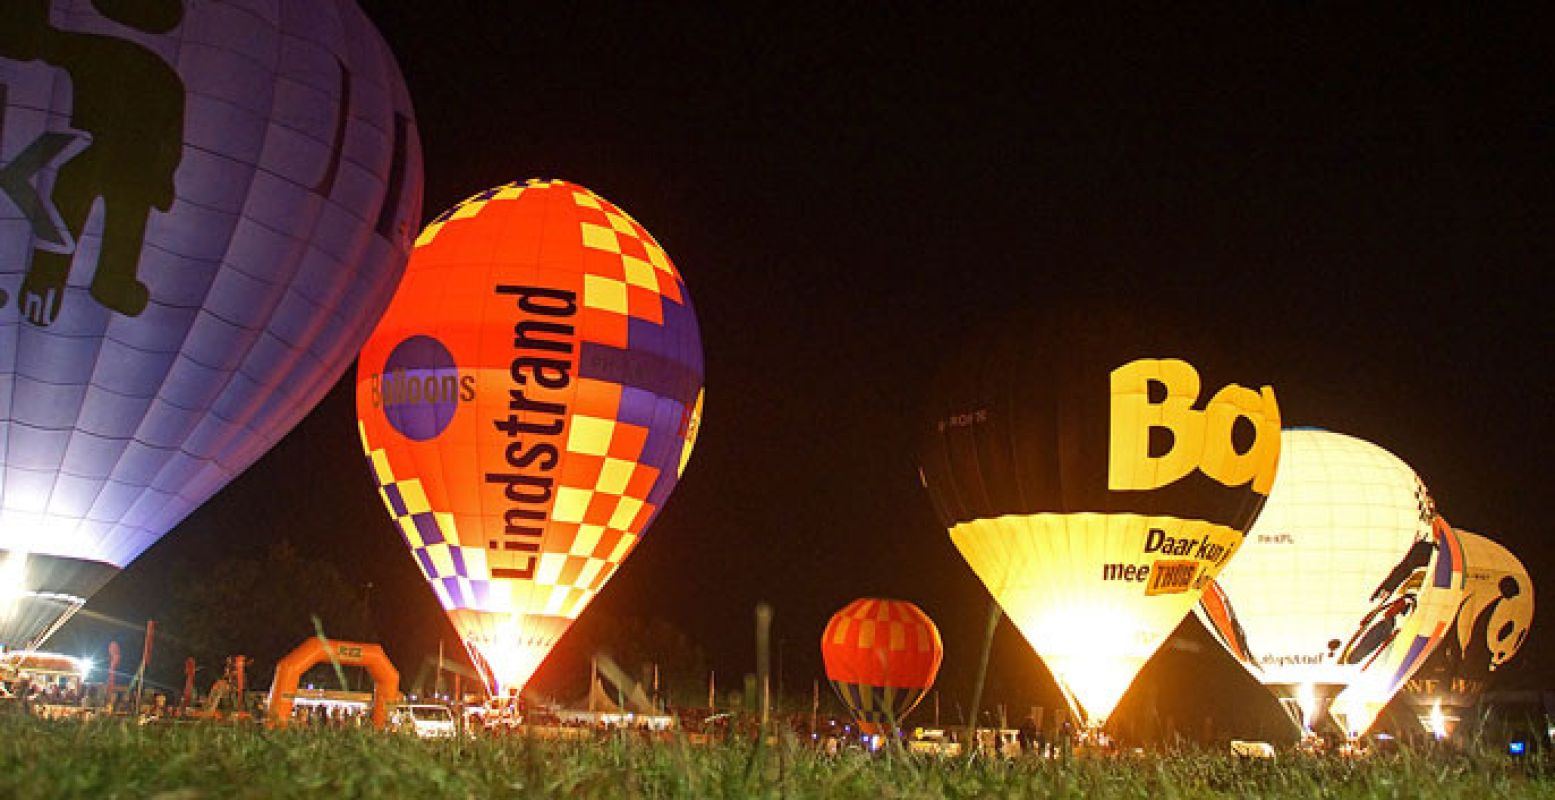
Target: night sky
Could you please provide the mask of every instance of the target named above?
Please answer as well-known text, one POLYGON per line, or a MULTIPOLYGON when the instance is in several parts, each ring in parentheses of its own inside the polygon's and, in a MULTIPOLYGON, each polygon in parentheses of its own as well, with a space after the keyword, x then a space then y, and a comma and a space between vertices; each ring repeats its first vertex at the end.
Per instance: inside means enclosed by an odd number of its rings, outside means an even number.
MULTIPOLYGON (((885 6, 840 4, 821 16, 773 3, 743 13, 679 4, 610 7, 385 0, 363 4, 397 53, 416 105, 427 165, 425 219, 482 188, 525 177, 568 178, 621 205, 656 236, 685 275, 700 317, 707 363, 705 424, 683 481, 644 540, 589 612, 669 621, 705 647, 721 677, 752 671, 751 616, 757 601, 773 602, 789 688, 821 674, 817 640, 827 616, 855 597, 876 593, 917 601, 945 635, 944 696, 967 696, 987 597, 936 521, 915 469, 916 425, 932 374, 969 326, 1017 309, 1038 313, 1097 307, 1192 324, 1228 349, 1253 356, 1279 395, 1285 423, 1323 426, 1382 444, 1415 467, 1452 523, 1505 542, 1535 575, 1539 595, 1555 598, 1555 549, 1548 542, 1552 343, 1546 275, 1551 259, 1551 60, 1540 20, 1476 15, 1363 19, 1308 11, 1281 16, 1066 19, 995 13, 955 18, 885 6)), ((291 435, 102 591, 89 608, 133 621, 163 613, 159 591, 175 566, 256 552, 282 536, 373 589, 372 606, 386 646, 407 672, 442 639, 456 641, 377 498, 354 435, 351 372, 291 435)), ((1186 630, 1151 668, 1158 685, 1212 702, 1227 692, 1259 700, 1255 686, 1200 632, 1186 630)), ((1057 690, 1007 623, 996 642, 990 699, 1057 705, 1057 690)), ((1508 683, 1545 683, 1555 663, 1537 620, 1531 641, 1507 672, 1508 683)))

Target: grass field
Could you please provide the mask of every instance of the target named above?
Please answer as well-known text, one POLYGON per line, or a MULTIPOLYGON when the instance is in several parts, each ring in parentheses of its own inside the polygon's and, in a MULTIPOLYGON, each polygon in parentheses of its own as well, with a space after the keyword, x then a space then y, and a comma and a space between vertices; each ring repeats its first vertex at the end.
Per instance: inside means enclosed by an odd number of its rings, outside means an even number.
POLYGON ((700 747, 677 741, 651 744, 618 737, 579 744, 517 738, 435 742, 358 730, 273 731, 205 725, 139 727, 119 722, 48 722, 12 716, 0 718, 0 797, 183 798, 555 797, 816 798, 974 798, 997 797, 1124 798, 1273 797, 1306 798, 1504 798, 1555 797, 1555 779, 1539 758, 1515 762, 1503 756, 1403 753, 1353 762, 1283 757, 1273 762, 1242 762, 1216 753, 1186 753, 1111 760, 1047 761, 966 761, 853 753, 830 758, 792 744, 756 748, 746 743, 700 747))

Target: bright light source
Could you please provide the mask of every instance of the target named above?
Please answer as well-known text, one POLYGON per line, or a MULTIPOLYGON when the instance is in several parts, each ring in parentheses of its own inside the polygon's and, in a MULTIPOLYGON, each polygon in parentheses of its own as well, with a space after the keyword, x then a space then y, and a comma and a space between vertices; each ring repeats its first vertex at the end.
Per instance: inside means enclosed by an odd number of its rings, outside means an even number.
POLYGON ((83 656, 78 658, 78 663, 82 682, 86 681, 95 665, 93 659, 90 657, 83 656))
POLYGON ((1304 730, 1310 734, 1313 730, 1318 701, 1314 685, 1310 682, 1304 682, 1297 688, 1296 701, 1302 715, 1302 725, 1304 730))
POLYGON ((1508 754, 1515 756, 1521 756, 1525 754, 1526 750, 1526 741, 1520 740, 1515 740, 1508 743, 1508 754))
POLYGON ((1448 733, 1446 726, 1446 718, 1442 711, 1440 698, 1434 701, 1432 710, 1428 717, 1429 728, 1434 737, 1438 740, 1446 739, 1448 733))
POLYGON ((27 552, 12 549, 0 563, 0 619, 7 619, 15 614, 19 601, 26 593, 26 566, 27 552))

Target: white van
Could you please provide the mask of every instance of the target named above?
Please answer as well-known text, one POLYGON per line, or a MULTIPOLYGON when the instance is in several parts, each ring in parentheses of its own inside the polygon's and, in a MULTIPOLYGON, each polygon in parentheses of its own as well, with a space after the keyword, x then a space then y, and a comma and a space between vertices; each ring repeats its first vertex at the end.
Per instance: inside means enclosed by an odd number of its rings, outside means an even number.
POLYGON ((390 726, 391 730, 412 732, 422 738, 450 738, 456 736, 456 724, 452 712, 447 706, 435 704, 402 704, 394 708, 390 717, 390 726))

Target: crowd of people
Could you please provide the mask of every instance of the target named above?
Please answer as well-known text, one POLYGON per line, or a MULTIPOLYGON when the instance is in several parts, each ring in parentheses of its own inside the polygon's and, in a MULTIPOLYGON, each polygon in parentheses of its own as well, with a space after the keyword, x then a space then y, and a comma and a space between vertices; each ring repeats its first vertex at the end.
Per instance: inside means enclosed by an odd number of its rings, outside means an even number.
POLYGON ((26 677, 20 677, 13 681, 0 681, 0 697, 13 698, 29 711, 35 706, 80 706, 84 698, 78 683, 65 680, 36 680, 26 677))
POLYGON ((362 728, 371 726, 371 709, 365 705, 331 704, 308 704, 298 703, 292 708, 291 725, 295 727, 340 729, 349 728, 362 728))

